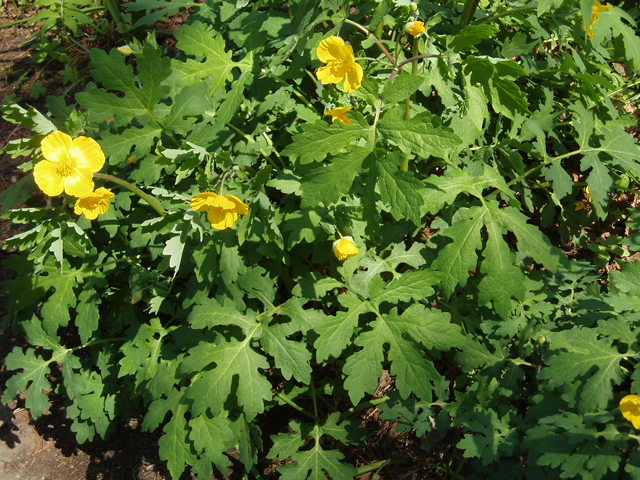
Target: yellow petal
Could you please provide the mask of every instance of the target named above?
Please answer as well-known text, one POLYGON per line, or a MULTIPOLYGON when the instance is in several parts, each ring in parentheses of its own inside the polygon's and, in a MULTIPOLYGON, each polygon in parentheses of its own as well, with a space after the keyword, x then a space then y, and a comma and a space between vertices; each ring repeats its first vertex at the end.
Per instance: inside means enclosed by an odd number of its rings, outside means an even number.
POLYGON ((358 254, 358 249, 351 237, 346 236, 336 241, 333 246, 334 254, 338 260, 344 260, 358 254))
POLYGON ((230 227, 234 224, 237 219, 237 214, 233 212, 227 212, 220 210, 214 209, 210 209, 207 215, 207 217, 211 224, 214 229, 223 230, 230 227))
POLYGON ((410 34, 410 35, 415 36, 425 31, 424 22, 420 21, 415 21, 411 22, 408 22, 405 27, 405 31, 410 34))
POLYGON ((640 430, 640 397, 636 395, 628 395, 623 398, 620 402, 620 409, 625 419, 631 422, 635 428, 640 430))
POLYGON ((100 187, 93 192, 93 194, 104 200, 109 200, 114 197, 113 193, 107 189, 103 187, 100 187))
POLYGON ((208 202, 209 197, 213 196, 217 196, 217 194, 210 192, 204 192, 193 196, 190 203, 190 207, 194 210, 200 212, 208 210, 211 207, 208 202))
POLYGON ((335 65, 336 64, 332 63, 325 66, 321 67, 317 70, 316 75, 323 85, 332 84, 336 84, 343 80, 345 71, 345 69, 335 65))
MULTIPOLYGON (((224 198, 228 200, 234 204, 232 212, 237 214, 246 215, 248 212, 248 206, 235 196, 231 195, 225 195, 224 198)), ((228 211, 230 209, 224 209, 228 211)))
POLYGON ((67 158, 72 142, 71 137, 65 133, 57 131, 48 135, 42 140, 41 145, 43 157, 52 162, 58 162, 63 161, 67 158))
POLYGON ((33 172, 35 181, 39 188, 48 196, 56 196, 61 194, 64 190, 64 177, 63 177, 57 173, 59 165, 51 161, 45 159, 36 164, 33 172))
POLYGON ((344 91, 348 93, 352 92, 358 89, 361 85, 363 77, 363 70, 361 66, 354 61, 350 66, 343 80, 344 91))
POLYGON ((203 192, 205 193, 198 194, 193 197, 190 204, 192 209, 201 212, 213 208, 227 210, 233 210, 236 204, 222 196, 220 196, 213 192, 203 192))
POLYGON ((64 178, 64 189, 67 194, 76 197, 82 197, 90 194, 94 189, 94 185, 92 172, 86 169, 78 169, 78 170, 69 175, 64 178))
POLYGON ((354 107, 337 107, 324 113, 327 115, 332 115, 332 122, 338 120, 347 126, 349 126, 350 122, 346 115, 346 112, 351 110, 354 107))
POLYGON ((105 158, 103 151, 97 142, 91 138, 81 136, 74 139, 71 144, 69 151, 69 155, 74 159, 78 168, 85 168, 92 172, 98 172, 104 166, 105 158))
POLYGON ((352 48, 345 46, 343 39, 337 36, 330 36, 319 43, 317 50, 317 55, 320 61, 324 63, 328 63, 332 61, 346 59, 345 54, 350 53, 352 56, 352 48))

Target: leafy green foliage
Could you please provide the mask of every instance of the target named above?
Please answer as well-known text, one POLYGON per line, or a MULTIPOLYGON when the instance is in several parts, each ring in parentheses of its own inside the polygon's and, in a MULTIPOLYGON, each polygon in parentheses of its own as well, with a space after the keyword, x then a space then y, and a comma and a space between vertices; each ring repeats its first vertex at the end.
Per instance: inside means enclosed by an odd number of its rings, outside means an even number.
MULTIPOLYGON (((187 467, 201 479, 226 470, 233 447, 248 473, 263 460, 279 458, 277 473, 283 479, 347 479, 381 464, 356 469, 346 447, 358 452, 366 438, 355 412, 379 404, 382 420, 397 421, 397 430, 453 438, 478 478, 607 478, 625 473, 640 479, 640 463, 633 428, 617 409, 621 397, 640 393, 638 336, 640 267, 622 260, 638 250, 636 210, 623 210, 638 186, 640 147, 625 129, 635 123, 619 106, 634 85, 640 47, 632 15, 615 6, 599 14, 591 39, 579 26, 588 25, 593 1, 545 0, 509 11, 504 4, 481 4, 469 23, 443 3, 419 2, 417 14, 404 2, 385 0, 351 9, 336 1, 236 2, 140 0, 124 4, 136 28, 188 7, 191 16, 177 31, 171 49, 151 35, 126 58, 118 51, 91 50, 91 81, 71 105, 50 96, 49 115, 13 104, 2 107, 6 120, 29 127, 33 137, 12 142, 4 149, 12 155, 35 155, 25 171, 41 160, 39 143, 54 130, 96 138, 109 160, 93 181, 114 191, 108 211, 92 221, 74 214, 72 198, 43 199, 30 175, 2 195, 4 215, 23 229, 6 244, 18 251, 4 263, 18 275, 4 284, 8 312, 5 324, 28 341, 8 355, 4 365, 15 372, 4 393, 3 402, 26 390, 26 405, 36 419, 47 407, 51 364, 63 365, 56 391, 68 397, 67 413, 79 443, 108 434, 125 410, 144 412, 143 429, 160 431, 159 452, 173 478, 181 477, 187 467), (314 80, 320 40, 340 33, 364 70, 362 85, 354 92, 314 80), (232 196, 247 205, 234 214, 192 210, 191 198, 203 192, 232 196), (348 235, 358 249, 351 257, 338 261, 331 244, 348 235), (404 24, 423 18, 429 35, 405 36, 404 24), (393 387, 383 399, 376 397, 382 379, 391 377, 393 387), (352 107, 341 119, 321 115, 340 106, 352 107), (229 227, 219 231, 208 221, 225 214, 229 227), (290 422, 273 435, 272 426, 284 414, 290 422), (375 31, 387 53, 361 29, 375 31), (262 437, 269 434, 273 443, 267 453, 262 437)), ((454 477, 457 467, 440 454, 426 459, 454 477)))

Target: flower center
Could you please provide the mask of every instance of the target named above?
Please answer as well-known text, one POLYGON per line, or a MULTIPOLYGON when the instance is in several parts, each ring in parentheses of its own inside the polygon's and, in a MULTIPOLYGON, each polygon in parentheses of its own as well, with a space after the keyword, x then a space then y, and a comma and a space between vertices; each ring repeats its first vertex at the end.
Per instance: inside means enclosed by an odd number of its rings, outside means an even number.
POLYGON ((66 177, 71 176, 76 170, 76 161, 71 156, 66 155, 58 164, 56 172, 59 176, 66 177))

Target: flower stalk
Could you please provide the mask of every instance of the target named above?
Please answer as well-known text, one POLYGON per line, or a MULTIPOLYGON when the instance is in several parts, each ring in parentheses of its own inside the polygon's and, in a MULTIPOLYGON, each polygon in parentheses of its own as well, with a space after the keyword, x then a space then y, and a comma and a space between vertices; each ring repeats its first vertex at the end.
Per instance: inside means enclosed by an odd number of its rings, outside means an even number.
POLYGON ((94 177, 99 178, 110 181, 127 189, 134 193, 144 200, 155 210, 162 216, 165 216, 167 212, 163 208, 155 199, 138 188, 126 181, 111 175, 107 174, 98 173, 94 173, 94 177))

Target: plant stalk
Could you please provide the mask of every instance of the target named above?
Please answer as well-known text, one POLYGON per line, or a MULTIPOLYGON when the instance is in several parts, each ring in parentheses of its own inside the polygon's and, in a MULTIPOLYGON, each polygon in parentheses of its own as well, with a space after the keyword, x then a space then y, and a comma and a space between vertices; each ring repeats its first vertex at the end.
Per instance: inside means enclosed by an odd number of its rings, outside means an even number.
POLYGON ((114 176, 107 174, 98 173, 94 173, 95 177, 110 181, 123 187, 131 191, 136 194, 144 200, 155 210, 162 216, 165 216, 167 212, 163 208, 155 199, 138 188, 128 182, 114 176))

